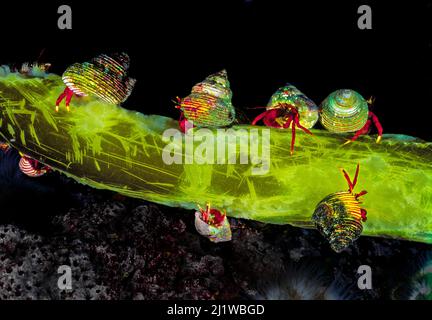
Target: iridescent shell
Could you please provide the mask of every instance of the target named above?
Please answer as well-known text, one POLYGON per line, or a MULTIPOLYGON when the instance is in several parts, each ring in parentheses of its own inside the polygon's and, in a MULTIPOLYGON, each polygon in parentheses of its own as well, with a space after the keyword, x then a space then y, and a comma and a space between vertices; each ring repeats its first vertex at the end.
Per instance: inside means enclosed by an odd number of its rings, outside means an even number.
POLYGON ((202 219, 202 213, 199 211, 195 211, 195 227, 199 234, 206 237, 211 241, 216 243, 221 242, 230 241, 232 238, 232 234, 230 225, 229 220, 225 218, 223 223, 221 226, 217 227, 209 224, 202 219))
POLYGON ((226 71, 224 70, 211 75, 204 80, 193 87, 191 94, 180 101, 179 107, 183 112, 185 117, 188 121, 192 121, 195 126, 200 127, 221 127, 230 125, 235 119, 235 110, 232 104, 232 94, 226 71))
POLYGON ((324 100, 320 106, 321 112, 320 122, 326 129, 332 132, 339 133, 355 132, 363 128, 368 118, 368 103, 360 94, 353 90, 349 89, 341 89, 343 90, 338 90, 332 93, 324 100))
POLYGON ((347 247, 360 236, 363 229, 360 203, 356 198, 354 194, 348 191, 341 191, 326 196, 317 206, 313 214, 312 218, 318 230, 329 242, 331 247, 334 251, 339 252, 347 247))
POLYGON ((299 114, 299 120, 300 124, 308 129, 312 128, 318 120, 319 116, 319 109, 317 105, 310 99, 294 86, 288 83, 283 87, 279 88, 271 97, 269 101, 267 106, 267 110, 279 108, 281 105, 286 104, 294 105, 297 109, 299 114))
POLYGON ((92 95, 112 104, 119 104, 125 101, 129 96, 135 84, 135 79, 129 78, 126 74, 129 67, 129 56, 124 53, 109 55, 102 54, 88 62, 80 63, 76 63, 68 67, 63 74, 62 78, 67 87, 73 91, 75 95, 82 96, 92 95))

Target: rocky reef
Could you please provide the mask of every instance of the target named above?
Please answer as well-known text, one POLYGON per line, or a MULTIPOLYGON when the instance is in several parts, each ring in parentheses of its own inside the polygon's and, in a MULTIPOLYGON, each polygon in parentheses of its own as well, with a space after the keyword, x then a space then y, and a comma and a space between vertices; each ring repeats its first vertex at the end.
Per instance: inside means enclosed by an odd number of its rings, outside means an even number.
POLYGON ((401 290, 416 270, 415 265, 421 255, 431 249, 429 245, 405 241, 362 237, 350 248, 339 254, 334 253, 318 232, 285 225, 271 225, 253 221, 229 218, 233 228, 233 242, 215 244, 197 234, 194 228, 192 211, 161 206, 117 195, 110 192, 94 190, 66 180, 75 204, 68 208, 59 208, 57 212, 35 212, 45 223, 40 227, 29 224, 25 216, 6 223, 0 214, 0 299, 362 299, 380 299, 405 298, 401 290), (357 286, 357 267, 365 264, 370 265, 373 271, 373 290, 360 290, 357 286), (60 290, 57 285, 59 275, 56 271, 60 265, 69 265, 72 271, 72 290, 60 290))

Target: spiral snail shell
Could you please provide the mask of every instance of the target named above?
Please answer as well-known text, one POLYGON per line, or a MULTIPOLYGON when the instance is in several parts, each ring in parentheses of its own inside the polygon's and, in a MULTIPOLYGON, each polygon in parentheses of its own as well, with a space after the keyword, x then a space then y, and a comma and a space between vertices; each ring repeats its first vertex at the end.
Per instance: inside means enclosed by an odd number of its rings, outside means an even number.
POLYGON ((321 111, 320 122, 328 131, 338 133, 345 133, 358 131, 363 128, 368 119, 368 103, 360 94, 353 90, 349 89, 342 89, 333 92, 321 103, 320 108, 321 111))
POLYGON ((298 89, 294 86, 288 83, 286 85, 278 89, 271 97, 267 105, 267 110, 275 109, 279 108, 284 105, 290 105, 295 106, 297 110, 299 115, 299 121, 301 125, 308 129, 312 128, 318 120, 319 116, 319 109, 317 105, 310 99, 306 96, 298 89))
POLYGON ((235 110, 232 104, 232 93, 228 79, 226 70, 221 71, 211 75, 201 82, 193 86, 191 94, 179 101, 178 108, 182 110, 184 116, 188 121, 192 121, 195 126, 200 127, 220 127, 230 125, 235 119, 235 110))
POLYGON ((354 187, 357 181, 359 166, 357 166, 356 175, 352 183, 347 173, 343 170, 344 174, 349 186, 349 190, 332 193, 318 203, 312 216, 312 220, 315 224, 319 232, 328 240, 331 247, 335 252, 340 252, 346 248, 360 236, 363 230, 362 221, 366 221, 366 210, 361 207, 358 198, 368 192, 362 191, 357 194, 353 192, 354 187))
POLYGON ((136 80, 126 76, 130 61, 129 56, 125 53, 118 53, 110 56, 105 54, 102 54, 92 59, 90 62, 78 63, 73 64, 67 68, 63 74, 62 78, 67 87, 76 95, 81 96, 93 95, 103 100, 108 103, 115 104, 119 104, 125 101, 130 95, 135 84, 136 80))
POLYGON ((232 238, 232 234, 230 225, 229 221, 226 216, 226 212, 222 212, 216 209, 211 208, 208 203, 205 209, 199 207, 199 211, 195 211, 195 227, 199 234, 206 237, 211 241, 216 243, 221 242, 230 241, 232 238))
POLYGON ((360 219, 361 215, 360 207, 354 195, 347 191, 343 191, 328 195, 318 204, 314 212, 312 220, 316 223, 318 231, 328 240, 331 247, 334 251, 339 252, 347 247, 360 236, 363 229, 363 227, 360 219))

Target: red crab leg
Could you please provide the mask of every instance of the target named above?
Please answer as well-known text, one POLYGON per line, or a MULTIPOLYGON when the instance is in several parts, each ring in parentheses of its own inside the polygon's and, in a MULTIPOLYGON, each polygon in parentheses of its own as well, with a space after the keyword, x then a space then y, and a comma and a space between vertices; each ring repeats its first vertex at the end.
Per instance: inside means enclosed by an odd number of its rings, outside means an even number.
POLYGON ((295 115, 290 114, 289 119, 287 122, 287 126, 285 127, 284 125, 284 128, 288 128, 290 123, 292 122, 292 131, 291 150, 291 155, 292 155, 294 151, 295 137, 296 134, 295 129, 296 125, 305 132, 309 134, 313 135, 308 129, 302 126, 299 122, 299 116, 297 112, 295 115))
POLYGON ((278 112, 280 112, 276 109, 270 109, 272 110, 267 110, 260 114, 252 121, 252 125, 256 125, 256 123, 262 119, 265 125, 271 127, 277 128, 281 128, 281 125, 274 120, 278 117, 278 112))
POLYGON ((381 140, 383 132, 383 128, 377 116, 371 111, 369 111, 369 114, 368 114, 377 129, 378 132, 378 136, 376 141, 378 144, 381 140))
POLYGON ((178 120, 180 129, 184 134, 185 132, 185 127, 186 121, 184 117, 184 113, 182 111, 180 114, 179 120, 178 120))
POLYGON ((381 140, 383 132, 383 128, 377 116, 371 111, 369 111, 368 115, 368 119, 363 127, 355 133, 355 134, 351 139, 343 144, 347 144, 351 142, 354 142, 360 135, 367 134, 373 122, 378 131, 378 137, 376 141, 378 144, 381 140))
POLYGON ((300 124, 299 120, 299 116, 298 113, 297 113, 294 118, 295 124, 301 129, 305 132, 311 135, 313 135, 312 132, 300 124))
POLYGON ((67 110, 69 111, 70 102, 72 98, 74 93, 73 92, 73 91, 68 88, 67 89, 66 100, 65 102, 67 110))
POLYGON ((252 125, 256 125, 256 123, 262 119, 267 115, 270 110, 267 110, 257 116, 252 122, 252 125))
POLYGON ((371 125, 371 121, 372 120, 368 119, 363 127, 355 133, 355 135, 349 140, 344 143, 344 145, 349 143, 353 142, 361 135, 367 134, 371 125))
MULTIPOLYGON (((187 121, 184 116, 184 112, 182 110, 180 113, 179 121, 178 119, 180 129, 182 133, 185 133, 186 131, 186 123, 187 121)), ((181 98, 177 96, 175 101, 174 99, 173 101, 175 104, 175 108, 180 109, 181 109, 181 103, 182 99, 181 98)))
POLYGON ((60 94, 56 101, 56 111, 58 111, 58 108, 62 100, 67 96, 69 88, 67 86, 64 91, 60 94))
POLYGON ((282 128, 283 126, 275 120, 279 117, 278 116, 280 111, 276 109, 271 109, 273 110, 268 110, 268 112, 266 115, 263 119, 264 124, 267 126, 277 128, 282 128))
POLYGON ((60 103, 62 102, 62 100, 66 98, 66 106, 69 112, 69 108, 70 102, 74 93, 72 93, 74 92, 67 87, 66 87, 62 94, 60 94, 56 101, 56 111, 58 111, 60 103))
POLYGON ((361 135, 367 134, 370 128, 371 124, 371 120, 369 119, 368 119, 364 126, 359 130, 357 131, 351 140, 352 141, 354 141, 361 135))

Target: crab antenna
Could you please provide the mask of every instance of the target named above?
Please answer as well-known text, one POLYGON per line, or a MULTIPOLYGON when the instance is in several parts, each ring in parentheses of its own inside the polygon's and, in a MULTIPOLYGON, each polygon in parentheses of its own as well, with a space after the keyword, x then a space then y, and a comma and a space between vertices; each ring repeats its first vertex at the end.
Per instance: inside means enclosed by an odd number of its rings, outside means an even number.
POLYGON ((351 193, 354 187, 347 172, 343 169, 341 169, 342 172, 345 178, 348 183, 349 187, 349 190, 351 193))
POLYGON ((356 185, 359 173, 359 164, 358 162, 356 169, 355 175, 352 185, 353 183, 353 190, 356 185))

